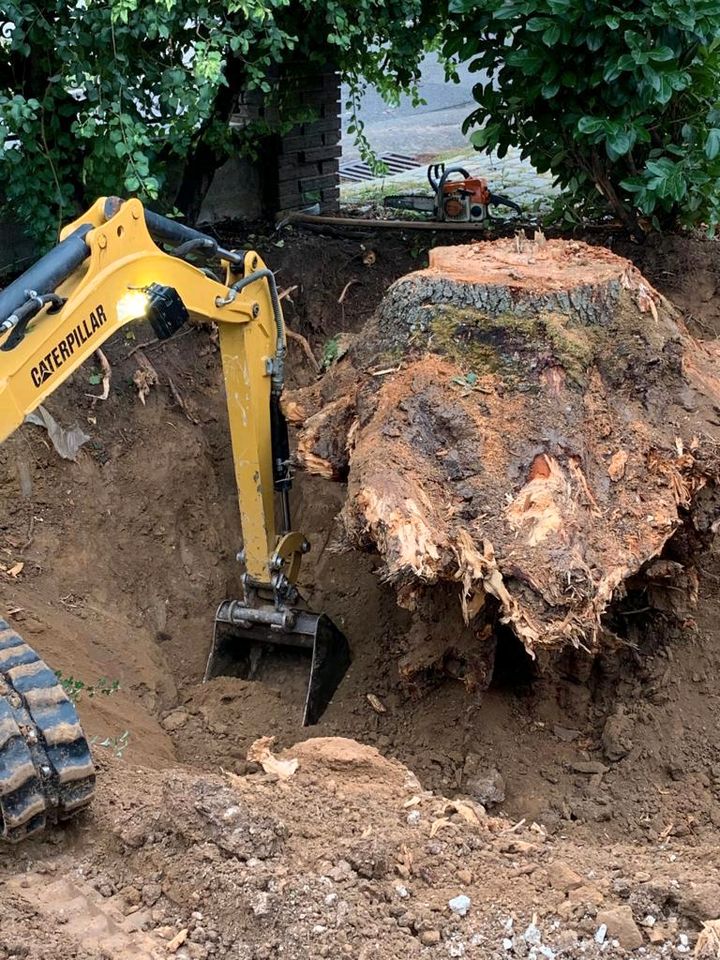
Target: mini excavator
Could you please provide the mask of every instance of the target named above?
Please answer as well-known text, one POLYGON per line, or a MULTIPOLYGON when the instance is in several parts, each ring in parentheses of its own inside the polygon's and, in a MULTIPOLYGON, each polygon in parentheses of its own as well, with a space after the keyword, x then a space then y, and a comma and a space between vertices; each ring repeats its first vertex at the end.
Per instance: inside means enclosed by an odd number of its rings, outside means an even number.
MULTIPOLYGON (((302 723, 315 724, 327 706, 350 663, 349 642, 328 616, 305 610, 296 585, 302 557, 311 547, 303 534, 292 530, 289 493, 292 482, 288 433, 280 402, 284 381, 286 335, 274 276, 253 251, 223 249, 212 237, 145 209, 138 199, 102 198, 62 231, 59 244, 0 292, 0 443, 114 333, 130 322, 146 317, 160 340, 171 336, 186 323, 217 323, 243 539, 238 559, 244 564, 242 599, 225 600, 218 606, 205 680, 227 673, 253 680, 259 659, 277 650, 285 657, 297 653, 311 657, 302 723), (223 280, 210 268, 211 261, 219 261, 223 280), (278 494, 280 521, 276 530, 275 501, 278 494)), ((4 620, 0 619, 0 835, 16 842, 87 807, 94 793, 95 773, 89 746, 74 709, 56 675, 4 620)))

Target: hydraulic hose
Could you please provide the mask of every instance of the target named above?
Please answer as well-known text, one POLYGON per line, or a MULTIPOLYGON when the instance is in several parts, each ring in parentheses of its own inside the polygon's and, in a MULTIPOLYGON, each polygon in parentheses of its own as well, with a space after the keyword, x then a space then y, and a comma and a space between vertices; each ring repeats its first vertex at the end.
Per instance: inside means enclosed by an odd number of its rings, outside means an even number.
MULTIPOLYGON (((144 209, 144 216, 148 231, 154 240, 166 243, 184 246, 186 252, 195 251, 202 252, 209 256, 218 256, 234 264, 242 261, 242 254, 220 247, 216 240, 196 229, 188 226, 178 221, 144 209)), ((105 204, 105 216, 108 220, 117 213, 124 201, 117 197, 107 197, 105 204)), ((175 255, 184 256, 177 249, 175 255)))
POLYGON ((279 395, 284 384, 284 370, 287 347, 284 322, 274 273, 268 267, 255 271, 233 284, 232 289, 239 292, 258 280, 267 279, 270 291, 273 314, 277 332, 277 341, 275 355, 273 361, 272 383, 273 393, 279 395))
POLYGON ((90 254, 90 249, 85 241, 86 234, 93 229, 92 224, 84 224, 46 254, 0 292, 0 323, 7 320, 19 310, 28 299, 28 290, 37 295, 50 294, 79 267, 90 254))

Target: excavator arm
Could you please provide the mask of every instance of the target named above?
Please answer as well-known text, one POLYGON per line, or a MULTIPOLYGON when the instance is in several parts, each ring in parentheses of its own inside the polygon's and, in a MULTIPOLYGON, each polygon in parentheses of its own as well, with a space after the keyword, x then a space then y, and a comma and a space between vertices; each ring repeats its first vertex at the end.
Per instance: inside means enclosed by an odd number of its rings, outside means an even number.
MULTIPOLYGON (((284 328, 271 281, 255 252, 225 253, 226 283, 218 282, 187 261, 160 250, 149 233, 154 226, 158 239, 188 245, 191 252, 207 252, 212 239, 168 219, 145 212, 139 200, 120 201, 101 197, 85 215, 64 229, 60 245, 0 294, 0 330, 6 324, 6 336, 0 339, 0 443, 116 331, 149 313, 159 336, 169 335, 187 319, 192 323, 217 323, 228 404, 229 419, 244 540, 246 569, 253 580, 271 582, 269 564, 277 547, 274 518, 274 472, 280 484, 281 465, 273 465, 270 419, 271 397, 276 419, 284 358, 284 328)), ((291 563, 293 579, 297 578, 298 557, 291 563)))
MULTIPOLYGON (((0 442, 4 441, 21 423, 112 335, 129 323, 146 316, 159 338, 169 337, 185 323, 217 323, 243 538, 243 598, 219 604, 205 680, 224 672, 254 680, 259 661, 277 648, 312 655, 302 722, 315 723, 325 709, 351 661, 347 640, 328 617, 299 607, 296 583, 302 556, 310 547, 303 534, 291 529, 289 494, 291 482, 287 428, 280 406, 286 349, 284 324, 274 277, 253 251, 226 251, 211 237, 149 211, 136 199, 101 198, 86 213, 63 230, 59 244, 0 293, 0 442), (186 259, 191 256, 222 261, 224 281, 186 259), (275 494, 280 495, 280 530, 275 522, 275 494)), ((4 621, 0 620, 0 829, 8 839, 19 839, 43 828, 46 819, 71 814, 89 803, 94 779, 88 748, 73 709, 50 670, 4 621), (49 762, 53 736, 60 737, 57 765, 49 762), (74 736, 69 747, 61 737, 74 736)))

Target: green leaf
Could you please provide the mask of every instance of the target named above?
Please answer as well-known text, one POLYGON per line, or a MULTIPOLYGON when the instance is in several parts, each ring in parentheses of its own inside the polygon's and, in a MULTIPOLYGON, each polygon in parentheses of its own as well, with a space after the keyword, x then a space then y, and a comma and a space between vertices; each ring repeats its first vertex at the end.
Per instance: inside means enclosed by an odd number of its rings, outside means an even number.
POLYGON ((542 36, 543 43, 550 48, 555 45, 559 39, 561 34, 561 30, 560 26, 556 24, 553 24, 545 30, 542 36))
POLYGON ((584 116, 579 119, 577 126, 580 133, 589 134, 594 134, 604 129, 605 121, 600 119, 588 116, 584 116))
POLYGON ((705 156, 710 160, 714 160, 720 152, 720 128, 711 128, 708 132, 704 147, 705 156))
POLYGON ((660 46, 649 51, 649 58, 657 62, 666 62, 675 59, 675 52, 669 46, 660 46))

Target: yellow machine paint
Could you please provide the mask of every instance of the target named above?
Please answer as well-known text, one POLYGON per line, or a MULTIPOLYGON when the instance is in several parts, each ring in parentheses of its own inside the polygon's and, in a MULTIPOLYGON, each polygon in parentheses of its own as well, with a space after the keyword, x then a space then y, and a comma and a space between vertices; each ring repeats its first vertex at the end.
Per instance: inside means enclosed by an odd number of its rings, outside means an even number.
MULTIPOLYGON (((145 210, 139 201, 101 198, 82 216, 62 230, 61 241, 78 246, 81 254, 68 272, 58 268, 63 242, 4 291, 0 291, 0 442, 6 439, 26 418, 113 334, 140 316, 160 288, 178 316, 195 324, 217 323, 243 537, 244 599, 223 601, 216 614, 216 631, 205 678, 224 672, 247 653, 246 647, 281 645, 311 652, 312 664, 303 722, 316 722, 350 663, 348 643, 329 618, 297 608, 297 580, 302 556, 310 547, 302 534, 291 530, 287 494, 290 474, 287 459, 287 434, 279 403, 285 344, 284 325, 273 277, 255 252, 223 251, 212 238, 145 210), (224 276, 222 282, 184 258, 189 255, 220 259, 224 276), (48 285, 49 289, 25 291, 28 300, 8 316, 8 302, 22 290, 23 278, 48 285), (275 529, 275 493, 282 493, 282 530, 275 529), (38 293, 53 301, 41 304, 38 293), (278 480, 278 469, 287 473, 278 480), (168 253, 158 243, 171 247, 168 253)), ((240 675, 252 676, 252 667, 245 665, 240 675)))
MULTIPOLYGON (((248 572, 255 579, 268 579, 268 562, 276 543, 274 526, 272 468, 267 414, 270 392, 270 376, 266 372, 266 361, 275 354, 276 336, 267 282, 260 280, 226 303, 234 277, 226 264, 227 285, 210 279, 195 266, 161 251, 149 235, 141 202, 129 199, 108 221, 104 220, 105 198, 99 199, 87 213, 62 231, 61 240, 87 222, 95 228, 85 237, 91 253, 81 277, 72 276, 55 291, 68 299, 60 313, 40 316, 24 340, 12 352, 0 354, 0 443, 115 332, 139 317, 126 309, 127 295, 158 281, 177 290, 194 323, 217 322, 228 401, 228 410, 248 572)), ((256 253, 245 254, 247 273, 262 265, 256 253)))

